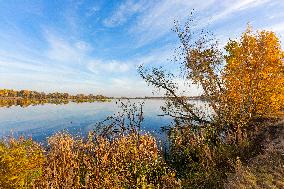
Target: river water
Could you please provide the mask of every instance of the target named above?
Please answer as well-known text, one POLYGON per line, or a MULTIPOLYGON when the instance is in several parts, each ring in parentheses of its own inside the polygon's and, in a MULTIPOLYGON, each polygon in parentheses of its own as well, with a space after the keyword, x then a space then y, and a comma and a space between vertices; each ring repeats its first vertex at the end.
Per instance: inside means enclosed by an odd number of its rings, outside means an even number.
MULTIPOLYGON (((114 115, 119 109, 119 101, 113 100, 110 102, 74 103, 72 102, 65 104, 58 105, 54 104, 47 104, 24 107, 19 106, 3 107, 0 108, 0 137, 8 136, 12 135, 16 137, 22 135, 30 137, 39 142, 45 142, 48 137, 59 131, 66 130, 75 135, 84 135, 95 128, 95 124, 103 120, 108 116, 114 115)), ((165 135, 160 128, 170 124, 172 120, 170 117, 162 116, 157 116, 163 113, 162 112, 160 107, 164 104, 164 100, 148 100, 131 100, 130 103, 135 103, 144 102, 143 110, 144 114, 144 120, 142 124, 142 130, 149 132, 153 135, 160 139, 162 139, 165 135)))

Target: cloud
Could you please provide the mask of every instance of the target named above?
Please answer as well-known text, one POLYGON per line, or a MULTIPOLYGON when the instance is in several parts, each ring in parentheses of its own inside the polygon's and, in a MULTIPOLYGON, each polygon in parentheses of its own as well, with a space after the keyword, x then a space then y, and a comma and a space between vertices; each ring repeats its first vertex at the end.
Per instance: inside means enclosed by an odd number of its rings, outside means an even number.
POLYGON ((82 92, 88 92, 92 90, 95 91, 101 88, 98 81, 87 74, 82 72, 79 75, 77 71, 69 67, 65 67, 61 65, 56 65, 50 66, 47 64, 31 64, 22 60, 14 61, 0 60, 0 64, 1 70, 0 78, 2 82, 0 84, 0 88, 30 89, 40 91, 52 91, 71 92, 76 93, 76 90, 82 92), (92 78, 90 79, 84 79, 86 78, 92 78))
MULTIPOLYGON (((78 80, 69 80, 64 77, 54 74, 52 78, 50 75, 45 75, 41 73, 35 74, 21 73, 23 74, 17 73, 13 73, 8 75, 6 74, 1 74, 0 79, 4 82, 1 82, 0 87, 3 88, 9 88, 21 90, 22 89, 26 89, 40 91, 49 92, 53 92, 57 91, 62 92, 66 92, 74 94, 82 93, 86 94, 90 93, 101 94, 103 93, 103 85, 95 81, 89 82, 78 80)), ((108 91, 108 96, 110 93, 108 91)))
POLYGON ((112 14, 111 16, 105 19, 104 20, 103 22, 105 26, 110 27, 115 27, 123 24, 132 16, 137 13, 143 11, 141 10, 145 10, 146 1, 141 0, 137 2, 133 0, 127 0, 119 6, 112 14))
POLYGON ((66 40, 55 35, 50 33, 47 33, 46 38, 48 45, 48 51, 47 49, 46 55, 49 59, 61 62, 78 63, 87 55, 87 53, 90 49, 90 47, 86 42, 82 41, 76 41, 75 43, 71 43, 66 40))
POLYGON ((203 92, 202 88, 201 87, 197 85, 192 83, 192 81, 186 80, 180 78, 176 78, 173 80, 174 84, 175 82, 178 88, 177 93, 177 94, 187 96, 198 96, 202 94, 203 92))
POLYGON ((148 9, 143 11, 137 18, 136 23, 128 30, 131 34, 137 37, 137 48, 151 43, 162 37, 167 37, 166 35, 170 32, 173 25, 174 20, 184 21, 188 17, 190 13, 193 9, 197 11, 197 13, 202 13, 200 18, 198 18, 198 26, 201 27, 227 18, 234 13, 262 5, 266 3, 271 2, 271 0, 230 0, 221 2, 216 0, 200 1, 190 1, 178 0, 174 1, 168 0, 160 1, 156 3, 151 5, 148 9))
POLYGON ((88 17, 92 16, 98 12, 99 10, 100 12, 101 7, 99 5, 95 5, 89 8, 88 9, 86 13, 87 18, 88 17))
POLYGON ((135 34, 140 37, 138 41, 139 45, 137 46, 142 46, 151 42, 161 37, 170 32, 173 25, 174 20, 184 20, 184 18, 188 17, 190 12, 193 9, 197 9, 198 11, 202 11, 207 8, 215 2, 215 0, 201 1, 188 1, 178 0, 174 1, 168 0, 163 1, 158 1, 158 3, 153 4, 150 8, 145 11, 139 16, 135 25, 130 29, 130 33, 135 34))
POLYGON ((126 78, 128 77, 119 77, 115 78, 112 78, 110 82, 111 90, 116 92, 112 94, 114 94, 116 96, 138 97, 136 96, 151 96, 152 94, 153 88, 148 86, 147 86, 146 82, 145 82, 138 77, 126 78))
POLYGON ((267 27, 265 29, 271 30, 277 33, 282 33, 283 36, 283 33, 281 32, 284 32, 284 22, 281 22, 267 27))
POLYGON ((223 10, 214 15, 211 19, 209 19, 210 22, 214 22, 219 20, 224 19, 236 12, 241 11, 258 6, 259 6, 268 2, 272 0, 238 0, 236 1, 226 1, 226 3, 222 6, 224 7, 223 10))
POLYGON ((123 73, 129 71, 131 67, 131 65, 121 62, 114 60, 109 61, 97 60, 91 60, 87 67, 88 67, 89 70, 94 73, 99 74, 112 73, 123 73))
POLYGON ((174 52, 177 47, 177 44, 172 44, 168 45, 164 45, 166 46, 156 48, 151 50, 145 54, 140 54, 140 55, 135 57, 131 60, 132 64, 134 64, 137 66, 144 64, 143 65, 157 66, 162 65, 167 65, 170 63, 174 56, 174 52))

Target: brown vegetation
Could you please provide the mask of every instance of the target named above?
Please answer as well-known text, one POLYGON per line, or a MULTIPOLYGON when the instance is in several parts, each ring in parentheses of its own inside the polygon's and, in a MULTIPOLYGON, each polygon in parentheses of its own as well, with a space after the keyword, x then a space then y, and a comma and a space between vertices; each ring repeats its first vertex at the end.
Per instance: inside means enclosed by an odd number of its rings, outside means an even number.
POLYGON ((229 174, 227 181, 224 188, 240 189, 251 188, 284 188, 284 119, 281 122, 271 125, 265 128, 260 135, 265 136, 263 140, 258 144, 263 146, 264 150, 261 154, 249 160, 247 164, 243 165, 241 161, 237 159, 235 167, 236 173, 232 174, 229 174))
POLYGON ((14 139, 1 143, 0 156, 0 165, 1 169, 0 184, 0 188, 138 188, 174 188, 180 185, 175 179, 175 173, 168 168, 158 152, 157 144, 154 138, 148 135, 139 136, 134 133, 126 136, 122 136, 113 140, 109 140, 105 138, 99 137, 94 140, 90 138, 86 141, 79 139, 75 139, 70 135, 66 133, 59 133, 49 138, 47 148, 39 147, 39 145, 29 140, 21 139, 19 142, 14 139))

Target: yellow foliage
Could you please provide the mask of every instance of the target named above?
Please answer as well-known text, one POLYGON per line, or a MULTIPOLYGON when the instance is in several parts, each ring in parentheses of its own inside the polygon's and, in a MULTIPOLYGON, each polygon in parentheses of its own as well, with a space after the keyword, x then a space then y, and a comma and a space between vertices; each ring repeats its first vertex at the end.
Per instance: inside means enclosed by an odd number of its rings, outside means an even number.
POLYGON ((0 188, 26 188, 32 186, 34 180, 40 176, 42 171, 42 167, 44 160, 43 156, 43 152, 40 147, 40 146, 29 140, 20 139, 20 140, 11 139, 7 142, 0 142, 0 188))
POLYGON ((239 41, 234 41, 232 40, 228 42, 225 48, 228 54, 225 58, 227 63, 225 67, 223 78, 225 83, 226 91, 225 96, 226 102, 230 109, 229 115, 231 113, 233 117, 238 116, 244 119, 256 116, 254 117, 265 116, 277 112, 283 108, 284 102, 284 53, 281 48, 279 40, 273 31, 260 31, 254 34, 249 26, 248 28, 243 34, 239 41))

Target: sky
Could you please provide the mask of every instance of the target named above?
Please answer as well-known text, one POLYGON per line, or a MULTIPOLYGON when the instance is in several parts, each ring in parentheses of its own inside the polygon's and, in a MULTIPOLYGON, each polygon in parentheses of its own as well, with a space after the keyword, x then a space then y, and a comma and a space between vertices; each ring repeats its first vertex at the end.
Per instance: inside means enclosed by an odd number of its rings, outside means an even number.
MULTIPOLYGON (((91 93, 109 96, 151 96, 153 90, 138 76, 137 67, 142 64, 146 66, 172 68, 171 60, 174 55, 174 51, 179 45, 178 38, 172 30, 174 20, 185 21, 193 9, 198 25, 212 31, 223 46, 230 39, 237 39, 245 29, 249 22, 254 29, 263 29, 275 31, 284 46, 284 0, 151 0, 72 0, 0 0, 0 88, 19 89, 26 89, 49 92, 68 92, 72 94, 83 93, 87 94, 91 93)), ((190 96, 198 93, 198 88, 192 86, 189 90, 190 96)))

